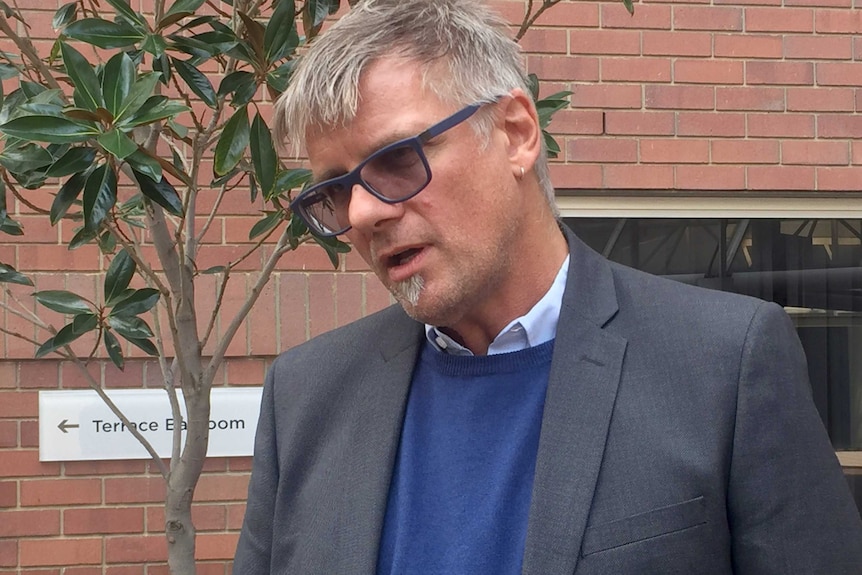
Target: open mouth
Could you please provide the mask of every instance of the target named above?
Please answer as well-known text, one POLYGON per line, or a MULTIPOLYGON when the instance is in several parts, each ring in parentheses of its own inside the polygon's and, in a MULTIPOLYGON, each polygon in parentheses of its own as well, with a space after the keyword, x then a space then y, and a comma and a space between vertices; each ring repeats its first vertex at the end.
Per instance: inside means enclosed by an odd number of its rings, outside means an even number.
POLYGON ((418 248, 409 248, 390 257, 389 262, 390 267, 399 266, 403 265, 411 261, 421 250, 418 248))

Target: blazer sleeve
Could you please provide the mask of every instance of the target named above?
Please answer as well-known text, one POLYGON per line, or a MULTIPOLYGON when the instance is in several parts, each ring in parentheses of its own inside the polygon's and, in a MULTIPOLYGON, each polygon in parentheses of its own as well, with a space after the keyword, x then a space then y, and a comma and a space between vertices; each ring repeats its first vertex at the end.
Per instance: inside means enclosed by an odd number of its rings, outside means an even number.
POLYGON ((276 362, 268 372, 262 395, 261 408, 255 439, 252 472, 249 485, 246 511, 233 565, 233 575, 269 575, 271 571, 271 553, 275 504, 279 479, 275 418, 274 413, 274 385, 278 362, 276 362))
POLYGON ((772 574, 841 575, 862 573, 862 523, 825 430, 813 402, 803 350, 790 319, 778 305, 765 303, 758 307, 750 323, 740 358, 737 405, 728 491, 728 518, 731 527, 734 574, 772 574))

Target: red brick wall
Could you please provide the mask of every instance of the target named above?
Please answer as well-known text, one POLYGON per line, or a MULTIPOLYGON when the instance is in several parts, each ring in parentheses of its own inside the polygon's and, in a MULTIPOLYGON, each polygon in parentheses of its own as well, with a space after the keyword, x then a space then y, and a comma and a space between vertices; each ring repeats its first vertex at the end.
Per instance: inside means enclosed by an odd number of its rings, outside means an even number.
MULTIPOLYGON (((576 0, 553 7, 523 40, 529 69, 545 80, 543 92, 572 89, 572 108, 559 113, 552 125, 564 151, 552 168, 557 188, 587 189, 856 191, 862 175, 862 115, 862 62, 862 15, 849 0, 783 0, 693 1, 640 3, 631 18, 618 2, 600 3, 576 0)), ((37 390, 84 388, 86 383, 73 365, 49 359, 33 360, 34 346, 0 333, 0 573, 133 575, 166 573, 161 478, 148 462, 38 463, 37 390)), ((232 347, 216 385, 259 385, 270 360, 279 351, 387 305, 390 299, 354 253, 346 256, 335 274, 322 251, 305 247, 286 257, 232 347)), ((26 242, 0 234, 0 260, 33 274, 38 289, 72 289, 96 295, 98 272, 105 265, 93 247, 69 252, 62 243, 72 236, 69 221, 52 228, 22 204, 12 202, 9 209, 26 228, 26 242)), ((211 459, 197 491, 195 514, 202 574, 225 574, 241 522, 250 459, 211 459)), ((198 267, 222 264, 248 247, 247 234, 262 206, 249 206, 242 194, 233 195, 209 235, 198 267)), ((158 365, 128 350, 133 357, 123 374, 107 365, 94 365, 91 372, 107 387, 158 386, 158 365)), ((58 4, 24 0, 25 14, 41 49, 49 47, 51 14, 58 4)), ((235 310, 253 281, 260 260, 250 259, 245 274, 237 274, 226 293, 225 311, 235 310)), ((9 313, 0 315, 0 327, 43 340, 48 337, 9 313)), ((208 310, 216 297, 215 277, 201 277, 198 290, 199 309, 208 310)), ((520 21, 525 1, 495 1, 510 21, 520 21)), ((37 205, 50 206, 52 189, 28 194, 37 205)), ((11 293, 26 303, 32 289, 13 287, 11 293)), ((13 296, 0 293, 0 301, 13 305, 13 296)))

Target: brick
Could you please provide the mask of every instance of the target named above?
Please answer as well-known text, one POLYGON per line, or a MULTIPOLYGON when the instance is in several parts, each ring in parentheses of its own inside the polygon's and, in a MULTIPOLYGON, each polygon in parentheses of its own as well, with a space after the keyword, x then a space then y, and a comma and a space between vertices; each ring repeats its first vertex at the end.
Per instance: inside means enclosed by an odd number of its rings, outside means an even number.
POLYGON ((671 26, 671 7, 667 5, 643 4, 638 4, 633 15, 624 10, 620 10, 619 4, 615 3, 601 4, 601 27, 606 28, 630 28, 639 30, 654 29, 662 29, 669 30, 671 26))
POLYGON ((601 80, 607 82, 669 82, 671 78, 671 59, 645 58, 633 59, 623 58, 602 58, 601 63, 601 80))
POLYGON ((598 108, 602 109, 623 108, 640 108, 642 104, 642 89, 640 85, 609 84, 588 84, 573 86, 571 100, 572 106, 578 108, 598 108))
POLYGON ((240 471, 241 472, 250 472, 252 468, 252 457, 232 457, 228 459, 228 470, 234 472, 240 471))
POLYGON ((307 275, 298 273, 284 273, 279 275, 278 303, 279 309, 279 317, 278 322, 280 333, 279 348, 284 350, 307 340, 309 336, 308 327, 308 300, 309 302, 307 275))
POLYGON ((816 167, 817 183, 817 189, 825 191, 857 191, 862 177, 862 168, 858 167, 816 167))
POLYGON ((633 163, 637 162, 638 152, 637 140, 611 137, 604 138, 579 138, 568 142, 566 154, 568 160, 574 162, 584 162, 611 163, 616 162, 633 163))
POLYGON ((91 363, 86 366, 86 372, 78 365, 71 362, 62 362, 60 365, 60 377, 63 389, 87 389, 92 387, 90 377, 97 385, 101 384, 101 366, 97 363, 91 363))
POLYGON ((93 461, 67 462, 63 465, 66 476, 95 476, 100 477, 104 475, 117 475, 140 474, 146 472, 148 461, 114 460, 112 461, 93 461))
POLYGON ((814 10, 789 8, 785 6, 780 8, 750 7, 745 9, 745 26, 746 32, 775 33, 809 33, 813 31, 814 25, 814 10))
POLYGON ((336 325, 340 326, 345 325, 362 317, 363 315, 363 278, 361 274, 337 274, 335 278, 336 283, 335 292, 335 303, 336 325))
POLYGON ((746 62, 746 82, 750 85, 766 84, 771 85, 814 85, 814 64, 809 62, 782 62, 760 61, 746 62))
POLYGON ((738 166, 691 165, 684 165, 675 167, 676 189, 683 190, 741 190, 746 188, 744 167, 738 166))
POLYGON ((101 493, 102 487, 101 480, 97 478, 89 479, 65 479, 31 480, 21 483, 21 506, 35 506, 97 504, 101 503, 101 493))
POLYGON ((778 35, 757 35, 753 34, 739 35, 732 35, 716 34, 714 38, 714 57, 750 58, 781 58, 783 51, 783 37, 778 35))
POLYGON ((701 6, 680 5, 674 6, 673 15, 674 30, 704 30, 727 31, 741 31, 743 27, 743 9, 735 7, 701 6))
POLYGON ((642 53, 646 56, 671 56, 680 57, 711 56, 713 48, 712 34, 705 32, 685 32, 643 31, 642 36, 642 53))
POLYGON ((677 59, 674 63, 674 82, 679 83, 712 84, 724 85, 731 84, 742 84, 744 80, 744 65, 742 61, 732 60, 677 59))
POLYGON ((557 53, 566 54, 568 49, 568 32, 564 29, 538 28, 531 28, 519 43, 523 51, 529 53, 557 53))
MULTIPOLYGON (((548 129, 552 134, 558 134, 598 135, 602 133, 603 125, 604 112, 599 110, 579 110, 565 109, 557 112, 553 117, 548 129)), ((364 270, 368 266, 363 266, 364 270)))
POLYGON ((785 107, 785 92, 783 88, 759 87, 716 87, 716 110, 743 110, 766 111, 783 111, 785 107))
POLYGON ((227 506, 227 523, 226 528, 229 530, 240 530, 243 524, 246 506, 243 502, 242 504, 233 504, 227 506))
POLYGON ((576 58, 557 56, 527 56, 527 70, 538 75, 543 80, 573 82, 596 82, 599 77, 599 58, 583 57, 576 58))
POLYGON ((841 63, 819 62, 816 68, 817 84, 821 86, 847 86, 854 87, 862 85, 862 63, 841 63))
POLYGON ((227 379, 230 385, 262 385, 265 374, 265 363, 262 359, 252 358, 232 358, 225 362, 227 373, 227 379))
POLYGON ((196 543, 195 554, 196 559, 200 560, 223 559, 232 559, 235 553, 239 535, 237 534, 202 534, 197 537, 196 543))
POLYGON ((605 112, 605 130, 607 134, 614 135, 674 135, 674 112, 612 111, 605 112))
POLYGON ((815 190, 815 171, 813 167, 790 166, 751 166, 747 168, 748 188, 752 190, 815 190))
POLYGON ((854 89, 848 88, 821 88, 796 88, 787 90, 787 111, 838 112, 852 112, 856 109, 854 89))
POLYGON ((789 137, 809 138, 814 136, 815 130, 814 115, 798 114, 748 114, 748 137, 789 137))
POLYGON ((13 448, 18 447, 18 423, 15 421, 0 421, 0 448, 13 448))
POLYGON ((603 165, 604 187, 611 189, 672 189, 674 182, 673 167, 660 165, 624 165, 603 165))
MULTIPOLYGON (((591 27, 597 27, 599 24, 599 6, 596 4, 584 3, 575 2, 577 3, 562 3, 555 5, 552 9, 545 12, 537 19, 535 24, 539 26, 558 26, 568 28, 591 27)), ((618 4, 619 11, 627 14, 626 9, 618 4)), ((523 13, 523 7, 518 3, 519 8, 523 13)))
MULTIPOLYGON (((290 270, 303 271, 329 271, 333 269, 332 265, 325 251, 317 245, 303 245, 294 250, 288 252, 281 257, 278 262, 275 269, 279 271, 286 271, 290 270)), ((262 251, 264 257, 268 257, 270 252, 268 247, 264 247, 262 251)))
POLYGON ((19 362, 5 361, 0 361, 0 389, 15 389, 18 385, 18 377, 17 377, 19 362))
POLYGON ((709 144, 708 140, 686 139, 641 139, 640 144, 640 160, 644 163, 666 163, 670 164, 687 163, 707 163, 709 159, 709 144))
POLYGON ((848 37, 810 36, 799 36, 789 35, 784 38, 784 57, 790 59, 821 60, 850 60, 853 56, 853 48, 852 39, 848 37))
POLYGON ((862 164, 862 143, 856 141, 851 142, 852 154, 852 164, 857 165, 862 164))
POLYGON ((674 110, 691 109, 713 109, 715 105, 715 91, 712 87, 704 86, 680 86, 646 85, 644 89, 644 95, 645 107, 653 109, 670 109, 674 110))
POLYGON ((823 165, 848 165, 850 161, 850 147, 849 142, 839 141, 819 141, 794 140, 781 142, 781 156, 783 164, 823 165))
POLYGON ((677 117, 677 135, 682 136, 740 137, 745 135, 746 126, 745 115, 740 113, 692 112, 678 112, 677 117))
MULTIPOLYGON (((597 164, 555 164, 550 167, 551 175, 557 189, 599 189, 602 185, 602 167, 597 164)), ((374 276, 365 274, 366 314, 388 307, 391 299, 389 294, 374 276)))
POLYGON ((0 521, 0 538, 56 535, 60 533, 60 510, 3 510, 3 521, 0 521))
POLYGON ((12 481, 0 481, 0 508, 5 508, 16 507, 18 504, 18 482, 12 481))
POLYGON ((720 164, 778 164, 780 159, 780 148, 777 141, 764 139, 751 139, 749 140, 716 140, 711 143, 711 159, 713 163, 720 164))
POLYGON ((815 13, 815 32, 822 34, 858 34, 862 33, 862 12, 856 10, 818 9, 815 13))
POLYGON ((334 304, 334 274, 317 273, 309 275, 309 324, 311 336, 319 335, 336 327, 334 304))
POLYGON ((105 539, 105 558, 108 563, 123 563, 146 562, 165 561, 167 557, 167 543, 164 534, 147 536, 141 535, 109 537, 105 539))
POLYGON ((569 42, 569 50, 571 54, 611 54, 635 56, 640 54, 641 48, 640 32, 633 30, 614 30, 600 29, 598 30, 579 30, 570 35, 569 42))
POLYGON ((38 394, 35 392, 7 392, 3 393, 3 398, 0 402, 0 418, 23 417, 32 417, 38 415, 38 394))
POLYGON ((18 246, 19 260, 27 262, 27 271, 68 271, 72 270, 86 272, 92 272, 99 271, 99 251, 97 246, 86 245, 74 250, 68 250, 65 245, 22 244, 18 246))
POLYGON ((208 501, 241 501, 246 499, 248 491, 248 485, 249 477, 246 473, 241 475, 202 475, 195 490, 195 501, 205 502, 208 501))
POLYGON ((0 540, 0 567, 16 567, 18 564, 18 544, 17 540, 0 540))
POLYGON ((165 481, 159 477, 134 477, 132 478, 106 478, 104 481, 105 503, 109 504, 124 503, 140 503, 163 502, 165 498, 165 481))
POLYGON ((38 450, 18 450, 14 451, 0 451, 0 477, 29 477, 53 475, 57 475, 60 468, 58 463, 45 463, 39 462, 38 455, 38 450))
POLYGON ((799 6, 822 7, 828 7, 839 8, 837 7, 849 8, 853 6, 853 0, 784 0, 784 6, 791 7, 799 6))
POLYGON ((365 275, 366 313, 367 315, 383 309, 389 307, 395 303, 395 299, 374 274, 369 273, 365 275))
MULTIPOLYGON (((248 325, 250 353, 254 355, 276 355, 279 351, 277 333, 277 305, 276 284, 271 277, 261 291, 257 301, 250 311, 247 319, 248 325)), ((257 277, 253 276, 249 282, 249 286, 257 281, 257 277)))
POLYGON ((122 508, 102 508, 68 509, 63 512, 63 524, 64 534, 69 535, 131 533, 141 533, 144 528, 144 510, 140 507, 122 508))

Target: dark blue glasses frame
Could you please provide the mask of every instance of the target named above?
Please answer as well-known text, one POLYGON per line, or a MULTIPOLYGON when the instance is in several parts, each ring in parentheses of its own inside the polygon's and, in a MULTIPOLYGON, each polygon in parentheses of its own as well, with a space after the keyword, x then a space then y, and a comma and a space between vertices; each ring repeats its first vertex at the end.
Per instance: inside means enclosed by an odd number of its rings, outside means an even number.
POLYGON ((371 154, 351 171, 343 175, 314 184, 301 192, 290 204, 290 208, 299 215, 313 233, 323 237, 332 237, 348 231, 352 226, 342 223, 347 221, 347 208, 351 191, 355 185, 360 185, 379 200, 388 204, 396 204, 412 198, 426 187, 431 180, 432 172, 422 147, 427 142, 468 119, 486 103, 474 103, 464 108, 430 127, 416 136, 403 139, 387 145, 371 154), (414 152, 421 163, 422 173, 417 173, 418 181, 408 182, 411 186, 396 190, 378 190, 362 176, 363 169, 399 149, 410 150, 414 152))

